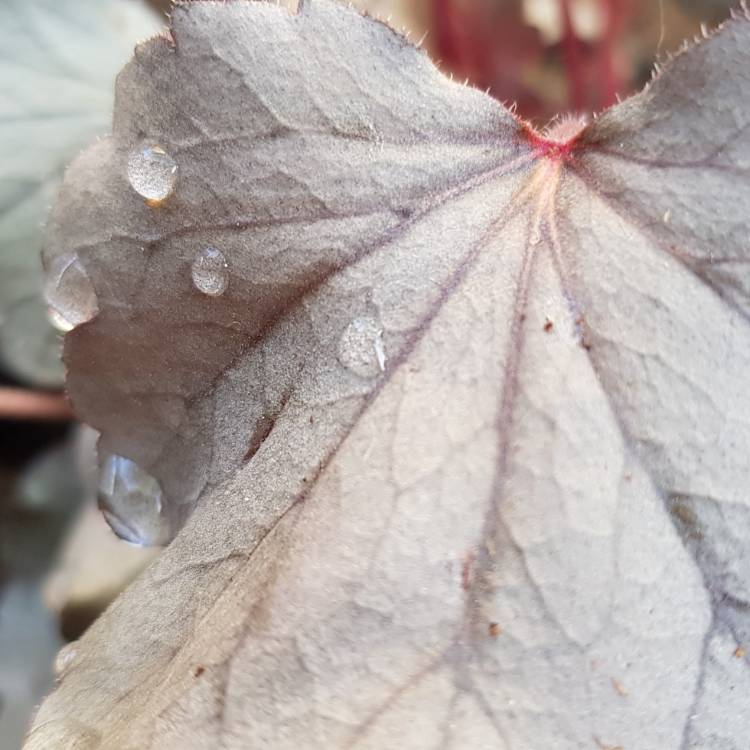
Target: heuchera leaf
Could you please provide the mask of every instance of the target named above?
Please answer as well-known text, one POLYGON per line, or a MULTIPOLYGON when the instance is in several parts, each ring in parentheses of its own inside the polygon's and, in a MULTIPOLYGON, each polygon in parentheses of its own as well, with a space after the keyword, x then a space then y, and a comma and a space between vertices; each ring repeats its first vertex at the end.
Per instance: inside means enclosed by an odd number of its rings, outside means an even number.
POLYGON ((486 95, 443 78, 426 56, 386 26, 330 0, 314 0, 293 14, 270 4, 196 2, 175 7, 171 36, 143 44, 118 80, 113 136, 94 145, 71 166, 51 227, 46 262, 73 251, 96 291, 99 314, 66 336, 69 392, 81 416, 102 431, 103 449, 132 459, 160 481, 169 534, 186 524, 171 546, 84 636, 57 689, 41 708, 27 748, 426 748, 736 750, 747 747, 750 621, 750 396, 750 223, 750 22, 741 14, 708 40, 677 56, 646 90, 583 128, 573 120, 538 135, 486 95), (154 146, 160 179, 177 179, 167 200, 145 202, 128 183, 128 162, 154 146))

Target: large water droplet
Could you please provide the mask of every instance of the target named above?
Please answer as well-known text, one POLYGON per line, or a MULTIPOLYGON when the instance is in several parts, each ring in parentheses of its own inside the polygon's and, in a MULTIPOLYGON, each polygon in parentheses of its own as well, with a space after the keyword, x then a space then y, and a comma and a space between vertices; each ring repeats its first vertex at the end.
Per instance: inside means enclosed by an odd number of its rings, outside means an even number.
POLYGON ((52 324, 60 331, 67 332, 77 325, 89 321, 98 311, 98 303, 93 286, 77 255, 70 253, 53 258, 45 274, 44 296, 48 306, 48 316, 52 324))
POLYGON ((74 325, 64 317, 62 315, 58 310, 51 306, 47 310, 47 317, 52 326, 59 331, 65 333, 73 329, 74 325))
POLYGON ((161 487, 156 479, 144 471, 133 461, 122 456, 109 455, 103 463, 100 479, 98 496, 99 506, 111 528, 122 539, 137 546, 156 546, 168 541, 169 524, 163 513, 163 500, 161 487))
POLYGON ((128 177, 131 187, 148 202, 156 205, 167 199, 173 192, 177 181, 178 165, 170 155, 158 144, 137 146, 130 154, 127 169, 128 177))
POLYGON ((229 281, 228 264, 224 255, 221 251, 213 247, 207 247, 197 252, 191 267, 191 274, 193 283, 197 290, 209 296, 220 296, 227 288, 229 281))
POLYGON ((74 640, 60 648, 56 655, 53 668, 55 676, 59 679, 63 677, 65 673, 73 663, 77 654, 77 644, 74 640))
POLYGON ((382 336, 383 332, 380 323, 372 317, 361 317, 353 320, 346 328, 339 342, 338 357, 342 364, 360 377, 372 377, 385 370, 386 356, 384 344, 382 336))

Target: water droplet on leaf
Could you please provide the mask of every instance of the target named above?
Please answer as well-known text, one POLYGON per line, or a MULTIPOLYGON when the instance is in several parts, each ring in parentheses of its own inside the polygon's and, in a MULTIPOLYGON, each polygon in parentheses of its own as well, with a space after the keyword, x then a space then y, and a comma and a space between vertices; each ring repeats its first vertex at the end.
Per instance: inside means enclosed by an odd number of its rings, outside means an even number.
POLYGON ((98 303, 93 286, 77 255, 73 253, 58 256, 53 259, 45 274, 44 296, 48 306, 48 317, 53 326, 64 333, 77 326, 92 319, 98 311, 98 303))
POLYGON ((346 328, 339 343, 338 356, 343 365, 360 377, 372 377, 385 370, 386 354, 382 335, 383 331, 380 323, 371 317, 361 317, 353 320, 346 328))
POLYGON ((60 648, 56 655, 54 662, 54 674, 58 679, 62 678, 64 674, 70 667, 74 661, 77 654, 77 645, 75 641, 67 644, 60 648))
POLYGON ((155 546, 165 543, 168 538, 169 525, 163 513, 162 490, 157 480, 138 466, 135 462, 122 456, 109 455, 103 463, 100 478, 98 497, 99 506, 113 531, 123 540, 138 546, 155 546))
POLYGON ((58 310, 50 306, 47 310, 47 316, 49 321, 54 328, 63 333, 66 333, 73 329, 74 325, 62 316, 58 310))
POLYGON ((159 145, 146 145, 137 147, 130 153, 127 169, 128 177, 131 187, 149 203, 157 205, 167 199, 173 192, 177 181, 178 165, 170 155, 159 145))
POLYGON ((229 281, 228 264, 224 255, 221 251, 213 247, 207 247, 197 252, 191 267, 191 274, 193 283, 197 290, 209 296, 220 296, 227 288, 229 281))

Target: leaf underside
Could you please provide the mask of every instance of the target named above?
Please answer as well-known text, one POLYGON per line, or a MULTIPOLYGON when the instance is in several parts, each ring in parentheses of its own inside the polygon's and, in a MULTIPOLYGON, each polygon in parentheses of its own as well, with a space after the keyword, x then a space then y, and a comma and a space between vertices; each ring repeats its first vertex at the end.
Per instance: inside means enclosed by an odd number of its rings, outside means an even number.
POLYGON ((426 56, 384 25, 330 0, 314 0, 294 15, 271 4, 196 2, 175 7, 171 36, 141 45, 118 81, 113 136, 93 146, 70 167, 48 236, 47 259, 75 248, 97 292, 100 314, 65 337, 69 392, 80 415, 102 431, 105 448, 136 460, 162 483, 175 542, 80 641, 77 657, 38 714, 27 748, 508 748, 737 749, 746 747, 750 671, 742 644, 750 642, 750 396, 750 226, 750 24, 743 14, 673 61, 643 93, 606 112, 565 146, 533 134, 493 99, 443 78, 426 56), (160 207, 147 206, 127 184, 127 154, 145 140, 161 144, 180 166, 176 192, 160 207), (191 283, 190 263, 206 247, 220 248, 229 263, 230 285, 220 297, 203 296, 191 283), (352 330, 381 336, 377 360, 350 357, 352 330))

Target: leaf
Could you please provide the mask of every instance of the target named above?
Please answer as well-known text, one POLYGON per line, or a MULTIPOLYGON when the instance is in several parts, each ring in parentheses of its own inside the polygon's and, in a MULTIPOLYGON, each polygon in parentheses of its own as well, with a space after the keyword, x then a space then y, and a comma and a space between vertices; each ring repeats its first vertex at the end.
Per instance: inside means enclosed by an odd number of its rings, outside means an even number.
POLYGON ((750 593, 748 587, 750 403, 745 383, 750 361, 748 314, 748 19, 740 15, 709 40, 675 58, 647 90, 583 128, 573 120, 538 135, 488 97, 444 79, 425 56, 386 27, 328 0, 315 0, 295 15, 265 3, 192 3, 175 7, 171 37, 144 44, 119 78, 114 136, 93 146, 72 165, 51 225, 46 263, 73 249, 96 294, 99 314, 67 335, 68 386, 79 413, 103 432, 103 449, 135 460, 162 483, 167 525, 184 528, 167 550, 84 636, 58 690, 43 704, 26 747, 105 748, 297 747, 739 749, 746 743, 750 593), (178 174, 172 195, 149 206, 128 186, 128 162, 151 147, 153 184, 178 174), (224 293, 203 294, 207 260, 224 293))
POLYGON ((52 678, 50 665, 60 644, 60 637, 55 626, 54 617, 44 606, 40 596, 37 582, 21 579, 16 579, 9 583, 4 583, 0 606, 0 617, 2 624, 0 631, 0 656, 2 663, 0 674, 0 694, 2 701, 0 708, 0 726, 3 750, 13 750, 21 745, 28 720, 38 702, 51 685, 52 678))
POLYGON ((56 549, 64 532, 67 518, 75 511, 82 490, 77 474, 71 471, 72 445, 64 444, 43 452, 27 465, 15 480, 0 496, 0 665, 0 746, 5 750, 14 750, 20 746, 34 708, 52 685, 52 661, 60 643, 60 636, 54 616, 44 605, 40 593, 40 582, 52 563, 56 549))
POLYGON ((0 253, 0 356, 4 365, 18 377, 42 386, 56 386, 62 382, 59 335, 48 323, 41 300, 40 252, 42 241, 42 228, 49 206, 55 196, 65 165, 95 136, 108 132, 112 99, 111 87, 116 73, 131 53, 135 42, 154 32, 154 17, 135 2, 124 0, 5 0, 0 7, 0 40, 3 52, 0 56, 0 253))

